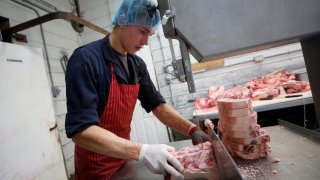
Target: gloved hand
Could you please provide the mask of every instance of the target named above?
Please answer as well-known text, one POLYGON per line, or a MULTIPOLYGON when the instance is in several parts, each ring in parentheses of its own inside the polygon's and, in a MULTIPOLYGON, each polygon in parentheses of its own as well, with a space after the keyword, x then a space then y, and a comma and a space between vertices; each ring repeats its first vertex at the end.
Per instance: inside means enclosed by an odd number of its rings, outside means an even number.
POLYGON ((194 127, 190 129, 189 134, 191 136, 193 145, 198 145, 196 144, 203 143, 209 141, 210 141, 210 139, 208 135, 201 130, 198 126, 194 126, 194 127))
POLYGON ((168 173, 178 179, 184 179, 184 176, 180 173, 178 171, 182 172, 184 169, 183 165, 175 158, 168 152, 173 151, 174 151, 174 147, 168 146, 164 144, 159 144, 153 145, 143 144, 140 153, 139 160, 143 162, 151 172, 158 174, 162 173, 163 174, 168 173), (167 163, 170 162, 170 164, 167 163))

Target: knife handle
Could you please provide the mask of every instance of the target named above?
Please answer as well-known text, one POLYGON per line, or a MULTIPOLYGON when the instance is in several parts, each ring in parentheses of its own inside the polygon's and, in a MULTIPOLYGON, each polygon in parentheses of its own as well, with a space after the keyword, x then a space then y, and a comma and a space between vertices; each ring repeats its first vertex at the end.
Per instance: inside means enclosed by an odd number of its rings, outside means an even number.
POLYGON ((289 95, 285 96, 285 98, 289 98, 298 97, 304 96, 301 94, 297 94, 299 95, 289 95))

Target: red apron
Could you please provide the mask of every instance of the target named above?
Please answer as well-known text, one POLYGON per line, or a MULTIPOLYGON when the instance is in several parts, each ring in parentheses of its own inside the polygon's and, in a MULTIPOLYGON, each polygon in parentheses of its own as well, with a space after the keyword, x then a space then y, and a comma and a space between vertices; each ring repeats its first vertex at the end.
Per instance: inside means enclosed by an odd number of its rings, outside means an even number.
MULTIPOLYGON (((101 117, 100 116, 99 126, 112 132, 118 136, 126 139, 130 139, 130 126, 134 109, 138 95, 139 89, 139 85, 118 84, 115 76, 114 71, 113 65, 111 65, 112 77, 108 100, 103 113, 101 117)), ((110 176, 114 174, 127 160, 116 158, 110 157, 98 154, 85 149, 75 144, 75 171, 77 180, 88 180, 92 179, 97 180, 104 179, 110 179, 110 176)))

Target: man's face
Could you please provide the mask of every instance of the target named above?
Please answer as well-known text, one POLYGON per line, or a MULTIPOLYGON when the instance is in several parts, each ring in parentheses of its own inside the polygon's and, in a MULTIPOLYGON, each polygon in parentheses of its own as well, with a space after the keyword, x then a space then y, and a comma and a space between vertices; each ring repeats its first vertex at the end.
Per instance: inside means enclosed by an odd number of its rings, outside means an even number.
POLYGON ((148 45, 148 38, 154 34, 155 32, 155 28, 148 28, 140 26, 126 25, 128 26, 121 26, 122 30, 121 40, 121 44, 124 50, 130 54, 134 54, 141 49, 144 45, 148 45))

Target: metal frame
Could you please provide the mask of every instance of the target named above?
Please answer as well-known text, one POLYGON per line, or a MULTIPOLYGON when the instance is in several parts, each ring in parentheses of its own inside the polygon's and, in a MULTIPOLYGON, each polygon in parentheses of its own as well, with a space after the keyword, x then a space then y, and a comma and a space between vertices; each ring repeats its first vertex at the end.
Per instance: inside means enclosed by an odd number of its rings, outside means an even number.
POLYGON ((317 141, 320 142, 320 133, 317 132, 312 130, 307 129, 297 125, 291 123, 280 119, 278 120, 279 124, 279 125, 283 126, 296 132, 300 134, 305 135, 312 138, 317 141))
POLYGON ((312 94, 314 102, 315 109, 316 111, 316 116, 318 121, 318 125, 320 128, 320 70, 319 72, 320 66, 320 35, 311 38, 302 40, 301 44, 306 66, 308 76, 311 87, 312 94))

